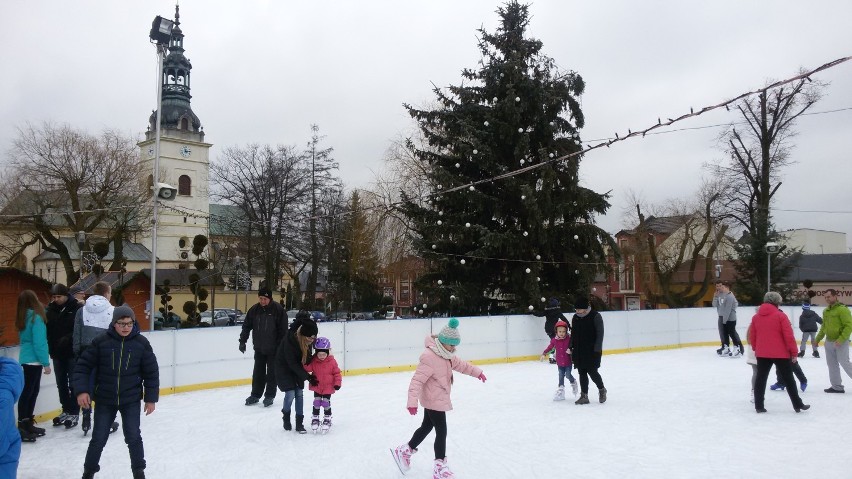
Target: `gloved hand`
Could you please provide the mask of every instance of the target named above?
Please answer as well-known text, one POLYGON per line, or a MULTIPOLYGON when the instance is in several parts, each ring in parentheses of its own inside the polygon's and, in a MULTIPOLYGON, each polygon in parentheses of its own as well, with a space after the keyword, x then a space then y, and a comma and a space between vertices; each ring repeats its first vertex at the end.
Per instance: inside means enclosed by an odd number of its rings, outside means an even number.
POLYGON ((409 407, 407 408, 409 412, 412 416, 417 414, 417 407, 409 407))
POLYGON ((335 391, 336 391, 340 390, 341 386, 339 385, 335 385, 334 387, 335 391))
POLYGON ((547 357, 545 355, 541 355, 540 357, 540 361, 543 362, 547 360, 547 357))
POLYGON ((309 375, 308 380, 309 384, 312 386, 317 386, 318 384, 318 379, 313 375, 309 375))
POLYGON ((244 342, 240 342, 239 345, 239 350, 241 353, 245 353, 246 349, 246 343, 244 342))
POLYGON ((487 378, 485 377, 484 373, 481 373, 478 377, 478 379, 485 383, 487 378))

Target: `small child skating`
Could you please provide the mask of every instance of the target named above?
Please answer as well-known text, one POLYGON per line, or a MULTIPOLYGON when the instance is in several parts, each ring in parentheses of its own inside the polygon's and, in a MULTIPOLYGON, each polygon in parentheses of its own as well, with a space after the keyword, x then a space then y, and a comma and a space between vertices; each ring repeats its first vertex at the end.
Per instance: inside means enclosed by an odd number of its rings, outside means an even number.
POLYGON ((568 378, 572 388, 572 393, 576 398, 578 391, 578 386, 575 379, 571 373, 572 369, 572 362, 570 354, 570 337, 568 334, 568 327, 566 321, 558 320, 555 325, 555 335, 543 352, 541 358, 542 361, 546 360, 546 356, 549 351, 555 350, 555 357, 558 370, 558 388, 554 397, 554 401, 561 401, 565 399, 564 378, 568 378))
POLYGON ((308 364, 304 365, 305 370, 313 375, 317 382, 310 381, 309 389, 314 392, 311 427, 314 433, 321 431, 323 435, 328 432, 332 425, 331 395, 340 389, 342 384, 341 373, 337 361, 330 353, 331 345, 329 340, 324 337, 317 337, 314 346, 315 352, 313 360, 308 364), (321 424, 319 414, 321 406, 324 411, 324 416, 321 424))
POLYGON ((390 450, 401 472, 409 471, 412 455, 417 451, 417 447, 434 428, 436 433, 434 446, 435 456, 433 471, 433 479, 446 479, 455 477, 447 466, 445 453, 447 431, 446 412, 452 409, 450 396, 453 379, 453 370, 479 379, 485 383, 486 378, 481 369, 455 356, 455 349, 460 343, 460 336, 457 329, 459 322, 457 318, 451 318, 448 323, 437 336, 427 336, 425 340, 425 351, 421 354, 417 368, 409 386, 407 408, 411 415, 417 415, 418 400, 424 409, 424 418, 422 424, 414 433, 411 440, 390 450))
POLYGON ((823 323, 822 319, 816 312, 811 309, 811 304, 807 302, 802 304, 802 312, 799 319, 799 327, 802 332, 802 338, 798 357, 803 357, 805 353, 807 341, 810 338, 813 351, 813 357, 818 358, 820 357, 818 350, 818 344, 816 340, 816 334, 823 323))

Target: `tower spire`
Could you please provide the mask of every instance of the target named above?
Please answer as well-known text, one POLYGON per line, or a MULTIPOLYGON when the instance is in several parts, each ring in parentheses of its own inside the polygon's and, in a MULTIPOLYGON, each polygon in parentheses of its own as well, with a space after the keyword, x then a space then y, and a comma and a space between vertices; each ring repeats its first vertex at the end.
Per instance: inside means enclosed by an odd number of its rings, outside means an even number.
POLYGON ((175 26, 181 25, 180 24, 179 4, 176 0, 176 5, 175 22, 175 26))

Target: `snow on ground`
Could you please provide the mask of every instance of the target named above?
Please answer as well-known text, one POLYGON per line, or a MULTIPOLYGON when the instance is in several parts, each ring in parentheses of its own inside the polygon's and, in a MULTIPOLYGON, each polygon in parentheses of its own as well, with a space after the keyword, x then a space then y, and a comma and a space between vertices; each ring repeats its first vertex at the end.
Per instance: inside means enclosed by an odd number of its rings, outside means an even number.
MULTIPOLYGON (((849 417, 852 412, 852 394, 825 394, 829 379, 824 359, 801 358, 810 385, 802 397, 812 408, 796 415, 786 393, 767 390, 766 414, 756 414, 749 400, 751 369, 743 359, 718 358, 712 348, 704 347, 604 356, 601 372, 610 395, 606 404, 598 404, 595 386, 591 385, 591 405, 575 406, 572 399, 555 403, 556 366, 537 362, 485 365, 486 383, 457 373, 452 398, 455 409, 448 414, 447 460, 458 478, 705 478, 852 477, 849 449, 849 417)), ((300 435, 282 430, 280 392, 272 408, 243 406, 248 386, 162 396, 155 413, 141 420, 149 478, 402 478, 387 449, 407 441, 422 419, 422 410, 413 418, 405 409, 407 388, 412 372, 344 377, 342 390, 333 396, 334 427, 328 435, 300 435)), ((46 479, 80 477, 88 441, 79 430, 48 427, 48 434, 33 444, 24 444, 18 478, 46 479)), ((112 435, 102 456, 100 479, 130 477, 129 456, 120 431, 112 435)), ((422 443, 406 478, 430 478, 433 458, 433 433, 422 443)), ((305 393, 305 413, 310 416, 310 392, 305 393)))

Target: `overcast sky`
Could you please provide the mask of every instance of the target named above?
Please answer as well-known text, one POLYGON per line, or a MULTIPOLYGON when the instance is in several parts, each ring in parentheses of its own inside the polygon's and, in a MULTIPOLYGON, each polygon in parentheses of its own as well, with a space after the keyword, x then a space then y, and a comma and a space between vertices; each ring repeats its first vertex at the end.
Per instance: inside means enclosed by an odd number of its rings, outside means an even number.
MULTIPOLYGON (((305 146, 312 122, 318 124, 341 167, 341 174, 348 187, 368 187, 383 166, 382 158, 391 142, 410 132, 413 125, 401 103, 424 104, 432 100, 431 87, 459 84, 461 69, 478 65, 477 28, 495 29, 499 2, 482 0, 242 1, 181 0, 181 21, 187 57, 192 61, 192 107, 201 120, 215 159, 224 147, 260 143, 305 146)), ((658 117, 676 117, 760 87, 852 53, 852 2, 845 0, 815 2, 718 0, 703 2, 674 0, 612 1, 540 0, 532 2, 530 35, 543 41, 544 51, 562 70, 576 70, 588 85, 582 103, 587 125, 581 133, 585 142, 652 126, 658 117)), ((1 0, 0 15, 7 20, 0 31, 0 56, 4 72, 0 77, 0 150, 7 151, 19 125, 48 120, 96 132, 110 126, 141 138, 156 102, 156 53, 147 36, 154 16, 174 17, 174 2, 159 0, 109 1, 1 0)), ((611 233, 619 231, 629 188, 653 203, 690 196, 701 184, 702 164, 722 157, 715 144, 720 128, 702 128, 634 139, 588 153, 581 164, 582 183, 600 192, 612 191, 613 209, 598 222, 611 233)), ((852 211, 852 175, 848 174, 852 148, 852 110, 806 116, 799 121, 792 166, 785 169, 774 212, 778 229, 809 228, 847 232, 852 243, 852 213, 803 213, 783 210, 852 211)), ((814 112, 852 108, 852 61, 815 75, 830 85, 814 112)), ((734 115, 723 110, 686 121, 672 128, 694 128, 737 121, 734 115)))

